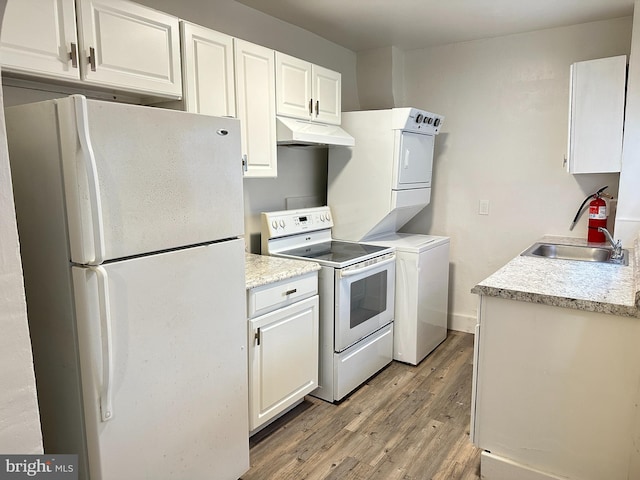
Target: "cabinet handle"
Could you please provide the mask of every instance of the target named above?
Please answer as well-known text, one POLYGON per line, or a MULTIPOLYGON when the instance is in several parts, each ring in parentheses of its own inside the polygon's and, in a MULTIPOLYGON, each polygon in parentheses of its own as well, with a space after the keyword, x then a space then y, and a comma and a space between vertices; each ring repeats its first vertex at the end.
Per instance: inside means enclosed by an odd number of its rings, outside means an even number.
POLYGON ((90 65, 91 71, 95 72, 96 70, 95 47, 90 47, 89 50, 89 55, 88 60, 90 65))
POLYGON ((70 45, 71 49, 69 55, 70 61, 71 59, 72 68, 78 68, 77 46, 75 43, 71 43, 70 45))
POLYGON ((294 289, 289 290, 285 292, 285 296, 287 296, 297 292, 297 289, 294 288, 294 289))
POLYGON ((319 114, 319 100, 317 100, 316 103, 316 118, 319 114))
POLYGON ((309 111, 310 115, 313 115, 313 99, 311 98, 309 102, 309 111))
POLYGON ((566 168, 567 164, 567 157, 565 154, 563 162, 563 167, 566 168))
POLYGON ((254 336, 254 340, 258 341, 257 342, 257 346, 261 345, 260 344, 261 332, 260 328, 258 328, 255 333, 254 336))
POLYGON ((248 171, 248 161, 247 156, 245 153, 242 157, 242 161, 243 171, 246 172, 248 171))

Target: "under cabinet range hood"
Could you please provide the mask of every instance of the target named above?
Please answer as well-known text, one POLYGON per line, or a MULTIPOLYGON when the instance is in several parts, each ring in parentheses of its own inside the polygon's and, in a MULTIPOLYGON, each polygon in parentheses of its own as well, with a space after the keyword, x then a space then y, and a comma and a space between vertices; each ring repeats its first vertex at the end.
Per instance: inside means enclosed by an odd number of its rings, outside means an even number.
POLYGON ((277 145, 302 146, 327 146, 331 145, 344 146, 354 146, 355 142, 354 138, 337 125, 322 124, 318 123, 279 116, 277 119, 277 145))

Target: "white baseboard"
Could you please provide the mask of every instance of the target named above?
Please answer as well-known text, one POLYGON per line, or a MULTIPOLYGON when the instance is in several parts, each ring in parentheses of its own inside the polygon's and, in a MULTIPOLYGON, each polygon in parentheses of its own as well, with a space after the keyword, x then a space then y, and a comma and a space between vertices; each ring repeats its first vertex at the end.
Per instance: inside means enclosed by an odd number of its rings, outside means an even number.
POLYGON ((562 477, 547 473, 493 454, 483 451, 481 454, 481 479, 486 480, 567 480, 567 477, 562 477))
POLYGON ((474 333, 477 320, 477 316, 472 316, 457 314, 450 314, 448 318, 448 329, 453 330, 469 333, 474 333))

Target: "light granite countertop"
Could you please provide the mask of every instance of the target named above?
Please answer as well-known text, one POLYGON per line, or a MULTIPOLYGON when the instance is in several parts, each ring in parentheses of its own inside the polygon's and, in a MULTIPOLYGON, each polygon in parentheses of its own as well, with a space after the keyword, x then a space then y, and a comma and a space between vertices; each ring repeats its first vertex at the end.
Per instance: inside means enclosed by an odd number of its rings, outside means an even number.
MULTIPOLYGON (((632 247, 623 245, 629 252, 629 266, 593 262, 577 261, 524 256, 518 255, 499 270, 475 286, 471 291, 473 293, 509 299, 630 317, 640 317, 640 234, 632 247)), ((568 237, 546 236, 537 241, 574 245, 587 245, 586 239, 579 239, 568 237)))
POLYGON ((246 253, 245 256, 245 268, 246 290, 271 283, 320 270, 321 266, 317 263, 309 261, 296 260, 246 253))

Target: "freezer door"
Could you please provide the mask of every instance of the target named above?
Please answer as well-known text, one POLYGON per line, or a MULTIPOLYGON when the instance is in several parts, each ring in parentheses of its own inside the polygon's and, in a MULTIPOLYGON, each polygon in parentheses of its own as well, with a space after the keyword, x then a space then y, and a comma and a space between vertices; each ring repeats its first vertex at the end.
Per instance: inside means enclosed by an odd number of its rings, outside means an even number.
POLYGON ((62 162, 72 262, 97 265, 104 261, 243 235, 243 198, 239 123, 237 119, 215 117, 162 109, 89 100, 77 95, 56 101, 61 141, 62 162))
POLYGON ((84 409, 91 478, 96 480, 147 479, 237 479, 249 468, 246 320, 243 240, 233 240, 92 267, 72 267, 83 390, 84 409))

